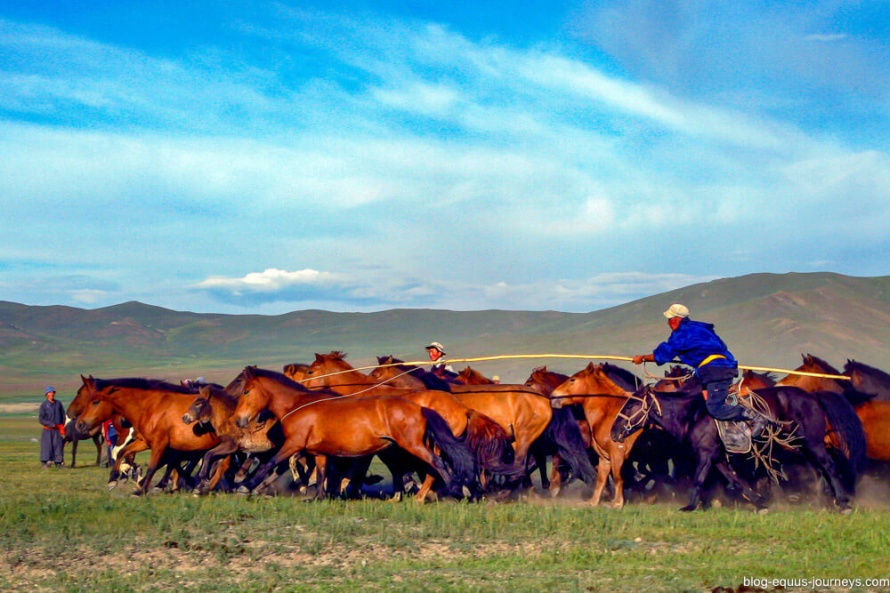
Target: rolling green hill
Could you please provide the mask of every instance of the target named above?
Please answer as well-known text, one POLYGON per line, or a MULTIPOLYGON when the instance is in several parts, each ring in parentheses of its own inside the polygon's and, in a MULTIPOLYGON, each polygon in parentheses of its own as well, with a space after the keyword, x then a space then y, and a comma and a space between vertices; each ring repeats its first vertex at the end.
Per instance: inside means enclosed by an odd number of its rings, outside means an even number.
MULTIPOLYGON (((393 354, 407 360, 424 360, 424 345, 433 339, 445 343, 452 358, 505 354, 551 353, 597 355, 627 355, 649 351, 670 333, 660 313, 674 301, 688 305, 694 318, 713 322, 742 364, 789 369, 800 365, 800 354, 810 352, 841 368, 848 357, 885 369, 890 368, 890 277, 857 278, 828 273, 757 274, 699 284, 592 313, 501 311, 390 310, 374 313, 336 313, 309 309, 276 316, 203 314, 174 311, 134 302, 93 310, 59 306, 42 307, 0 301, 0 366, 4 376, 0 392, 6 401, 33 400, 49 382, 57 387, 65 401, 80 383, 79 374, 92 374, 97 377, 144 376, 174 380, 201 375, 224 384, 247 363, 278 369, 287 362, 311 362, 316 352, 345 351, 354 366, 372 364, 377 355, 393 354)), ((485 374, 500 374, 506 381, 524 381, 531 368, 544 364, 555 371, 572 372, 584 365, 583 361, 558 359, 521 360, 472 363, 485 374)))

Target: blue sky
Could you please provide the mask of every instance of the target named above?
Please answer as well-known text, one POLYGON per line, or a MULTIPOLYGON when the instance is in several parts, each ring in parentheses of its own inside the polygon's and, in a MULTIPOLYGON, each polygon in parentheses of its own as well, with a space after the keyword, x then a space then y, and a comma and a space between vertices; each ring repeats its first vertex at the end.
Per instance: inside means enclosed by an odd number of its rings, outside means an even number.
POLYGON ((102 2, 0 2, 0 299, 35 305, 59 304, 95 308, 135 300, 180 311, 274 314, 306 308, 364 312, 401 307, 593 311, 702 281, 751 273, 828 271, 857 276, 890 275, 890 2, 529 1, 525 2, 102 2))

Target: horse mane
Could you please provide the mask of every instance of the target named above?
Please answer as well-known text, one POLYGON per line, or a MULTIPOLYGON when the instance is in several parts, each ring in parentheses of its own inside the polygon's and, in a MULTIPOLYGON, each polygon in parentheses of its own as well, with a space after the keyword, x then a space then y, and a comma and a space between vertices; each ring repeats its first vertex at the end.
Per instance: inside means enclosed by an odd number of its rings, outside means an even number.
POLYGON ((333 350, 327 354, 316 354, 316 358, 320 359, 323 358, 325 359, 342 361, 346 358, 347 354, 343 351, 337 351, 333 350))
POLYGON ((423 369, 414 365, 406 365, 403 360, 397 358, 392 355, 382 357, 378 357, 378 364, 391 366, 395 365, 393 368, 403 372, 409 372, 417 376, 420 374, 416 371, 425 372, 423 369))
POLYGON ((224 389, 229 395, 239 396, 243 390, 246 381, 245 376, 245 371, 249 368, 251 373, 257 376, 271 379, 295 389, 306 392, 311 391, 303 385, 294 381, 281 372, 276 371, 255 366, 250 366, 241 371, 224 389))
POLYGON ((198 393, 197 387, 189 387, 161 380, 144 378, 133 378, 95 379, 95 386, 97 390, 101 390, 107 387, 118 387, 143 390, 148 390, 171 391, 185 394, 194 395, 198 393))
POLYGON ((308 369, 310 365, 303 363, 289 363, 284 365, 283 369, 284 373, 293 373, 300 369, 308 369))
POLYGON ((840 371, 822 359, 811 354, 809 353, 802 355, 804 365, 812 365, 820 368, 825 374, 834 374, 839 375, 840 371))
POLYGON ((618 381, 625 383, 630 390, 634 390, 640 383, 640 379, 632 372, 607 362, 603 364, 603 371, 619 385, 618 381))

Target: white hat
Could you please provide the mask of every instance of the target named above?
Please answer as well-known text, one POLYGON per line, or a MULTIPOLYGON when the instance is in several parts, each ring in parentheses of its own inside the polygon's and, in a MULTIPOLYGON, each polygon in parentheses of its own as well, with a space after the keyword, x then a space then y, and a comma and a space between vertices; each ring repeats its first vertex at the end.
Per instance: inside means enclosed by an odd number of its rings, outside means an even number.
POLYGON ((689 311, 687 307, 681 304, 674 304, 669 307, 669 309, 662 314, 669 319, 679 317, 683 318, 688 317, 689 311))
POLYGON ((445 353, 444 347, 441 343, 434 341, 429 344, 429 345, 424 348, 428 350, 431 349, 435 349, 437 350, 444 355, 445 353))

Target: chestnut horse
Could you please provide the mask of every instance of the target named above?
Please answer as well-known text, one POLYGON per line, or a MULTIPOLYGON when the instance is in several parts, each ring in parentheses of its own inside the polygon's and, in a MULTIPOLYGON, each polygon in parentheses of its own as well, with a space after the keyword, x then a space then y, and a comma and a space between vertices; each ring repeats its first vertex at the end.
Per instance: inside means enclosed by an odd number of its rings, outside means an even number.
MULTIPOLYGON (((108 381, 89 377, 81 388, 90 402, 79 416, 76 425, 78 431, 87 432, 107 419, 115 412, 121 414, 129 421, 140 436, 145 447, 152 450, 142 483, 136 489, 135 494, 145 494, 149 489, 152 477, 168 453, 183 452, 203 452, 217 445, 219 440, 214 433, 197 434, 194 428, 184 425, 181 418, 195 399, 195 391, 168 383, 137 378, 108 381)), ((119 463, 115 464, 110 480, 115 481, 119 474, 119 463)), ((124 450, 124 454, 138 452, 134 447, 135 441, 124 450)))
POLYGON ((456 381, 465 385, 486 385, 495 384, 492 380, 484 376, 483 374, 469 366, 467 366, 459 372, 456 381))
POLYGON ((599 457, 596 484, 591 504, 598 505, 610 473, 613 480, 615 490, 613 506, 620 508, 624 505, 624 482, 621 470, 624 462, 630 453, 639 434, 638 432, 622 442, 615 441, 611 436, 612 425, 627 400, 629 393, 608 376, 602 364, 596 365, 591 362, 588 366, 573 375, 552 391, 550 395, 551 404, 555 409, 572 404, 580 404, 584 412, 590 431, 590 442, 599 457))
MULTIPOLYGON (((253 476, 243 485, 246 490, 254 490, 274 466, 298 453, 307 453, 315 456, 320 498, 327 496, 324 484, 328 457, 362 458, 379 453, 394 444, 430 466, 455 493, 463 486, 473 487, 475 480, 475 465, 471 453, 450 431, 447 424, 437 412, 402 398, 389 396, 369 397, 334 397, 313 393, 282 376, 272 379, 269 371, 262 372, 254 367, 246 367, 242 373, 243 391, 234 413, 236 425, 244 428, 261 410, 268 410, 279 419, 286 439, 274 457, 259 467, 253 476), (444 460, 433 449, 437 447, 442 451, 453 469, 447 467, 444 460)), ((423 502, 429 487, 418 492, 417 501, 423 502)))
POLYGON ((467 406, 449 392, 422 388, 418 390, 377 382, 369 376, 355 369, 345 359, 345 354, 337 350, 328 354, 316 354, 316 360, 308 367, 303 385, 310 388, 326 388, 343 395, 364 397, 373 396, 397 396, 434 410, 444 418, 453 434, 459 438, 465 438, 466 444, 473 452, 480 468, 493 473, 509 473, 515 456, 510 441, 510 436, 502 426, 483 413, 467 406))
MULTIPOLYGON (((577 476, 589 483, 593 481, 594 471, 584 450, 584 446, 574 420, 567 421, 571 416, 570 412, 554 414, 547 398, 524 386, 495 384, 485 385, 471 385, 449 384, 448 388, 452 396, 464 406, 493 421, 513 440, 514 462, 511 468, 501 468, 491 471, 508 476, 526 475, 530 448, 546 431, 558 446, 562 455, 577 476), (575 424, 574 430, 569 424, 575 424)), ((345 393, 350 389, 365 392, 371 379, 351 367, 343 359, 344 355, 340 352, 333 352, 327 355, 316 354, 316 361, 310 365, 309 378, 304 384, 309 385, 327 384, 330 388, 345 393)), ((400 393, 388 384, 385 392, 382 385, 369 392, 400 393)), ((397 374, 404 371, 386 371, 379 374, 397 374)), ((427 390, 432 393, 442 394, 441 390, 427 390)), ((427 372, 425 382, 429 384, 427 380, 431 375, 427 372)))

